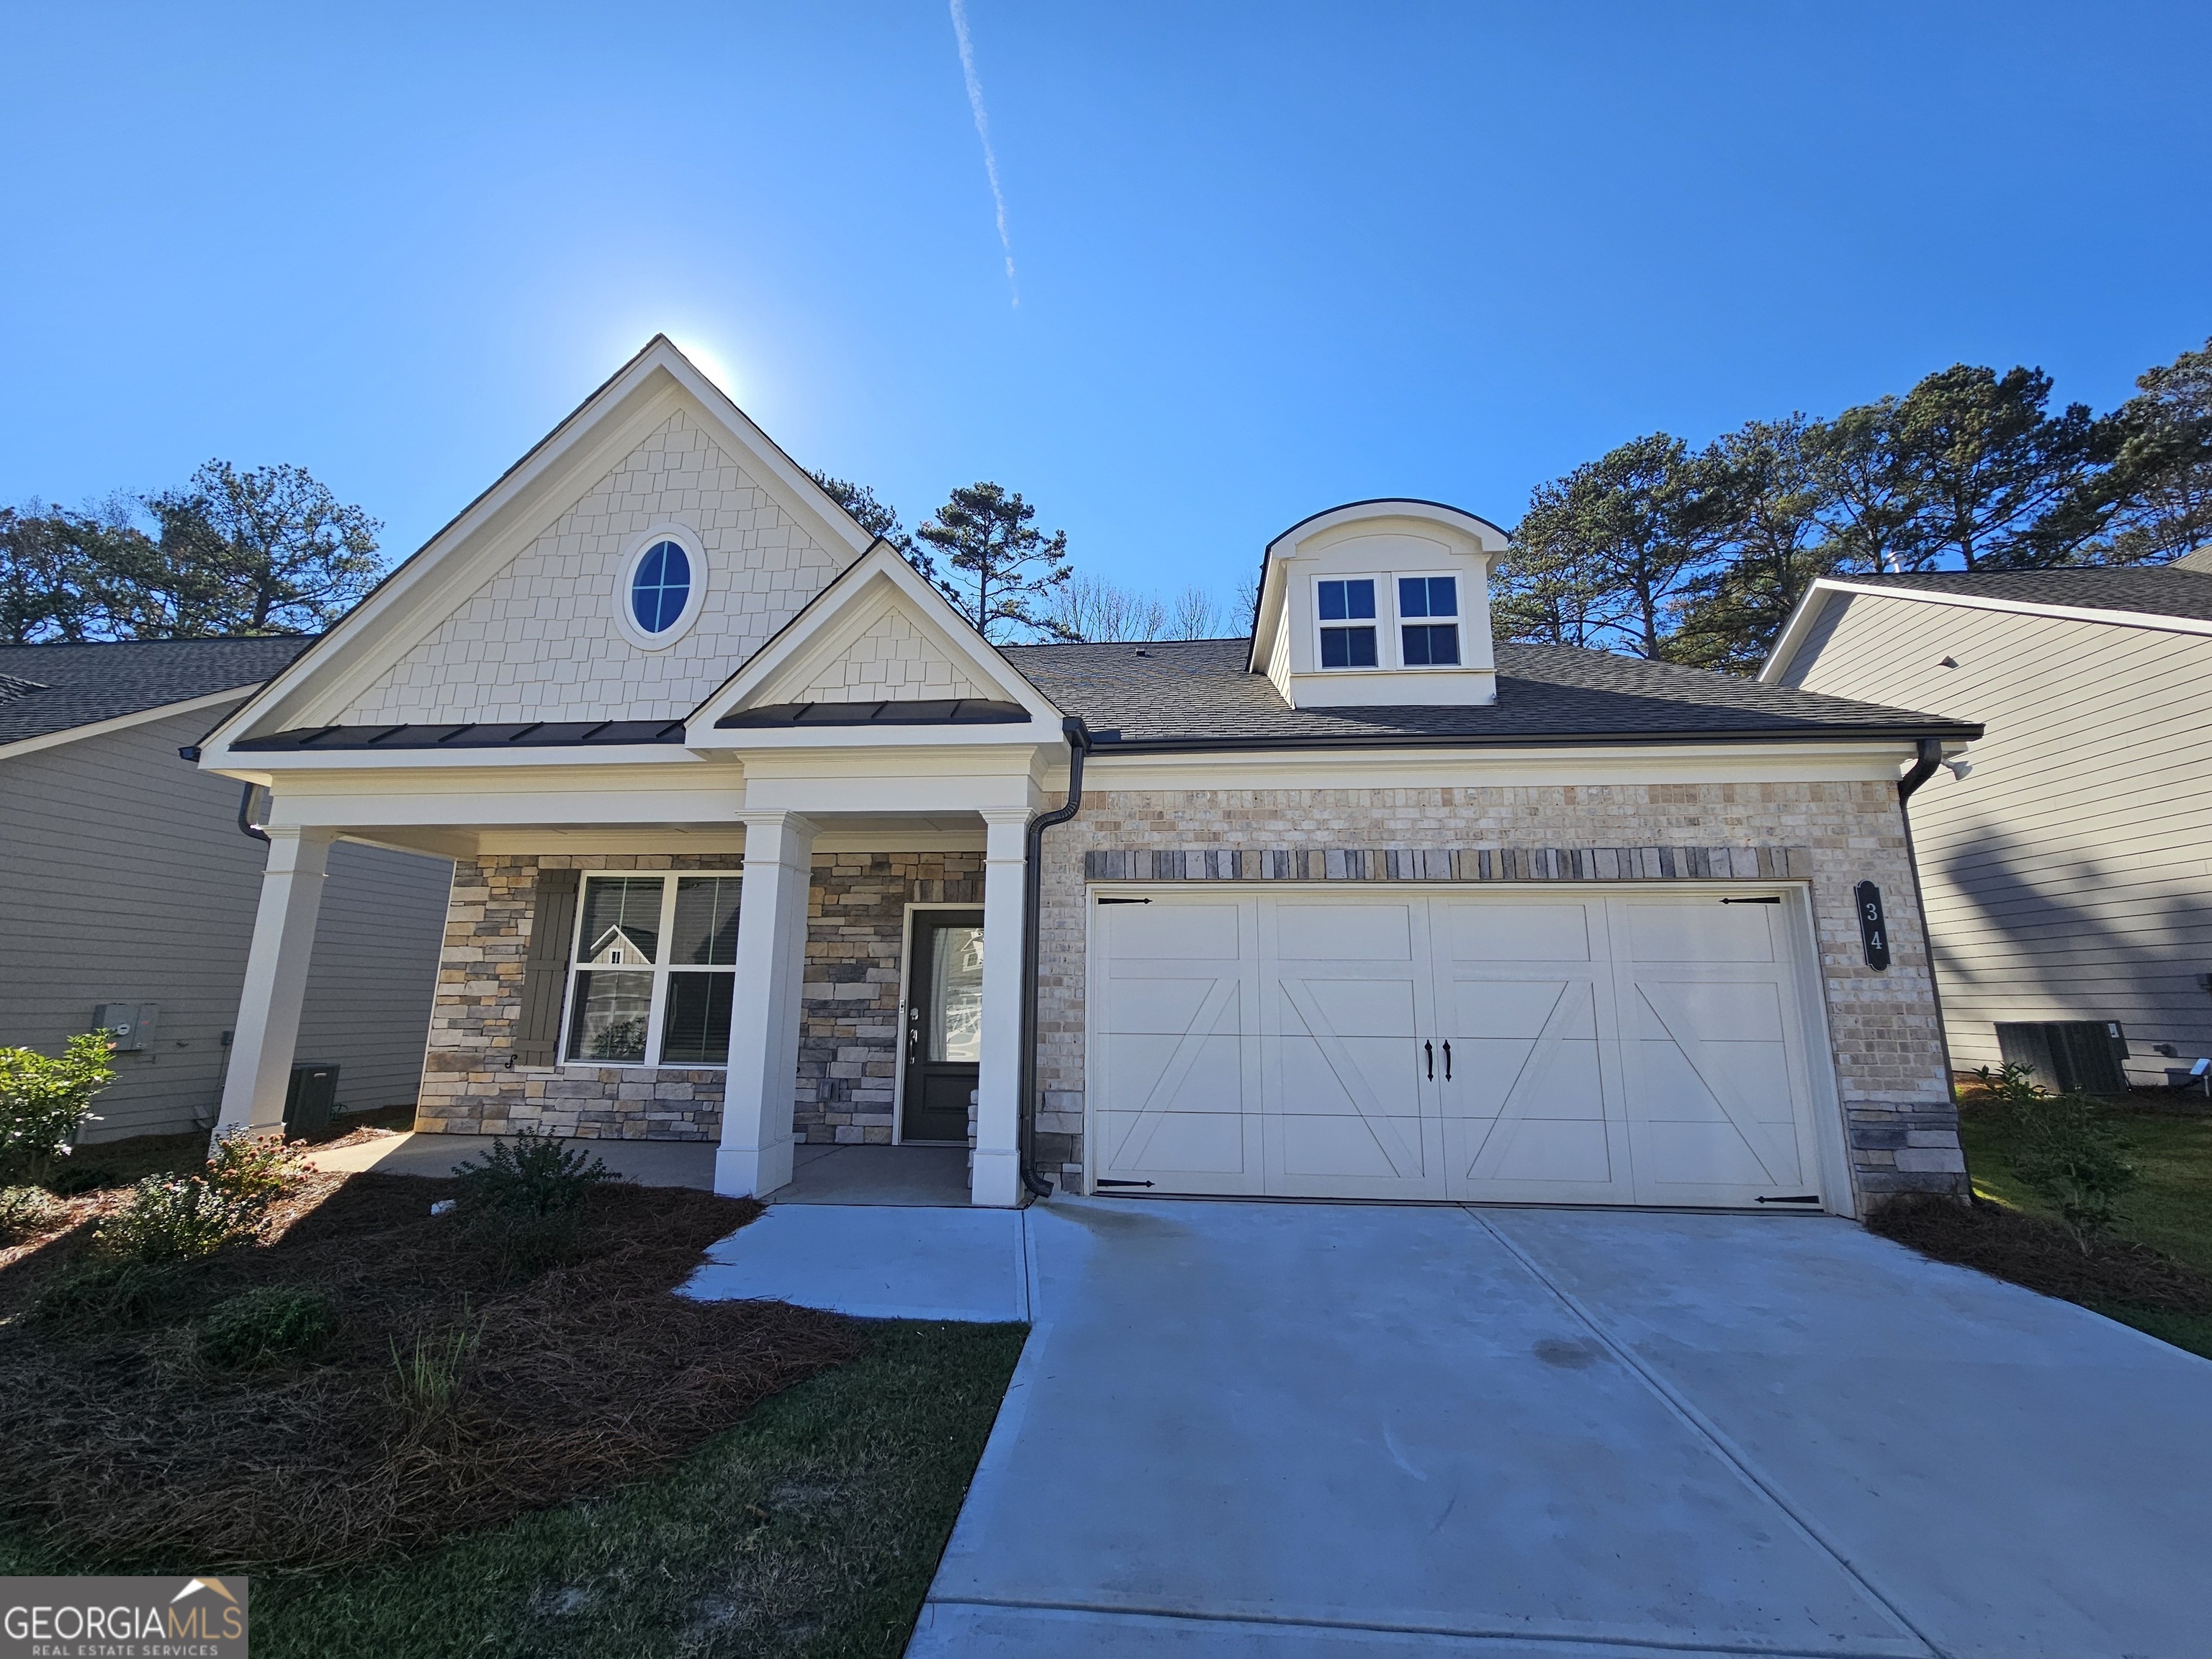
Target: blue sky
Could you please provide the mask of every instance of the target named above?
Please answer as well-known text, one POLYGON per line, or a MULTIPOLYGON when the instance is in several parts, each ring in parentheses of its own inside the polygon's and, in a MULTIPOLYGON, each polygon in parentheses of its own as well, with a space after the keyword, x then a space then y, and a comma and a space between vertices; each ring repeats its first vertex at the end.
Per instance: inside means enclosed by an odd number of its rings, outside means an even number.
POLYGON ((1272 534, 1325 505, 1385 493, 1443 498, 1510 525, 1534 483, 1659 427, 1700 441, 1746 419, 1868 399, 1956 360, 2043 365, 2065 397, 2110 407, 2141 372, 2212 335, 2212 253, 2201 70, 2212 54, 2212 8, 2178 5, 1048 5, 967 0, 1016 274, 1010 285, 949 11, 941 0, 893 3, 375 8, 4 5, 10 84, 0 113, 10 256, 0 262, 0 500, 88 498, 178 483, 203 459, 298 462, 382 519, 394 554, 416 547, 658 329, 691 349, 799 460, 869 483, 915 521, 957 483, 990 477, 1028 495, 1085 566, 1142 586, 1233 588, 1272 534))

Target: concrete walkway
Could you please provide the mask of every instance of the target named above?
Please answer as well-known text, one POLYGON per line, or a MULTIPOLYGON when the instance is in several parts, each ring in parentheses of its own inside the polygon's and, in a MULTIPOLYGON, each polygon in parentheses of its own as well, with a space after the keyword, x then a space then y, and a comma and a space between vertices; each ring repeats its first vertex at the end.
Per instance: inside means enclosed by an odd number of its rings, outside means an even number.
MULTIPOLYGON (((2212 1650, 2203 1588, 2212 1550, 2212 1365, 2081 1310, 1913 1255, 1840 1220, 1410 1206, 1058 1200, 1008 1218, 1025 1241, 1034 1329, 908 1650, 910 1655, 1201 1656, 1598 1659, 1702 1654, 2184 1658, 2212 1650)), ((782 1241, 813 1267, 800 1300, 868 1277, 870 1308, 901 1311, 901 1263, 945 1260, 908 1236, 978 1212, 873 1212, 908 1231, 823 1261, 842 1211, 820 1210, 782 1241)), ((784 1208, 754 1228, 753 1284, 773 1269, 784 1208)))

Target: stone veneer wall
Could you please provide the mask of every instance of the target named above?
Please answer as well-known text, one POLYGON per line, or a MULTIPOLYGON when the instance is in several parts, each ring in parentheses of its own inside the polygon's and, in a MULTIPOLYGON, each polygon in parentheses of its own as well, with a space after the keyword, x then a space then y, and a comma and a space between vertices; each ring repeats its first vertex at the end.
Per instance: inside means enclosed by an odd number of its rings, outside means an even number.
MULTIPOLYGON (((711 1140, 719 1137, 725 1073, 715 1068, 508 1066, 521 998, 538 871, 544 867, 645 873, 742 868, 738 855, 489 855, 457 861, 416 1127, 423 1132, 507 1133, 532 1126, 580 1138, 711 1140)), ((982 854, 819 854, 811 884, 799 1065, 794 1081, 794 1132, 800 1141, 883 1143, 890 1140, 900 1040, 898 1011, 905 906, 909 902, 981 903, 982 854)))
POLYGON ((1837 783, 1668 784, 1359 790, 1090 791, 1079 817, 1045 836, 1036 1166, 1079 1188, 1084 1175, 1085 879, 1277 880, 1526 880, 1810 879, 1820 973, 1849 1146, 1863 1206, 1901 1191, 1966 1192, 1965 1168, 1942 1055, 1927 950, 1895 787, 1874 781, 1837 783), (1875 880, 1885 894, 1893 960, 1887 973, 1864 966, 1852 888, 1861 879, 1875 880))

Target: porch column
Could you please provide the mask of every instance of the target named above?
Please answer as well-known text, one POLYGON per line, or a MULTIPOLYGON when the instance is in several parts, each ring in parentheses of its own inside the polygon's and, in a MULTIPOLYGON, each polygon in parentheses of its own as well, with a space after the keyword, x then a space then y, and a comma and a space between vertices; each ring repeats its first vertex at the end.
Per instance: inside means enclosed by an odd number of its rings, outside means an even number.
POLYGON ((337 832, 329 829, 269 829, 269 847, 216 1133, 278 1129, 283 1121, 329 854, 337 832))
POLYGON ((812 848, 817 829, 811 821, 787 811, 739 813, 746 831, 735 965, 730 1051, 714 1182, 715 1191, 731 1196, 764 1196, 791 1182, 793 1161, 792 1137, 812 848))
POLYGON ((978 1104, 970 1200, 976 1206, 1011 1208, 1020 1202, 1018 1130, 1025 833, 1030 814, 1025 811, 986 810, 987 841, 984 896, 984 938, 978 1104))

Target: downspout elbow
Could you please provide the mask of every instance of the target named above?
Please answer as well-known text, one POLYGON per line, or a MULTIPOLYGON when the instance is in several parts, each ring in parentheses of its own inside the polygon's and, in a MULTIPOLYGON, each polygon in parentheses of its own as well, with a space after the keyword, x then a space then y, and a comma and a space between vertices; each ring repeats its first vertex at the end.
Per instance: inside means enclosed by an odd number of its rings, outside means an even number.
POLYGON ((1940 739, 1924 737, 1917 743, 1917 758, 1914 765, 1899 779, 1898 787, 1900 803, 1906 802, 1942 763, 1942 744, 1940 739))
POLYGON ((252 822, 252 812, 253 793, 258 786, 248 782, 244 785, 238 809, 237 822, 241 833, 265 843, 270 840, 264 828, 252 822))

